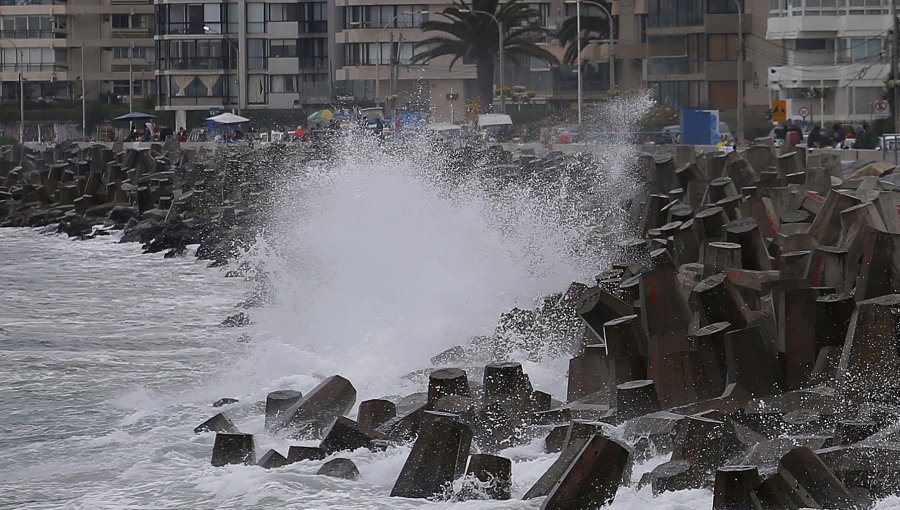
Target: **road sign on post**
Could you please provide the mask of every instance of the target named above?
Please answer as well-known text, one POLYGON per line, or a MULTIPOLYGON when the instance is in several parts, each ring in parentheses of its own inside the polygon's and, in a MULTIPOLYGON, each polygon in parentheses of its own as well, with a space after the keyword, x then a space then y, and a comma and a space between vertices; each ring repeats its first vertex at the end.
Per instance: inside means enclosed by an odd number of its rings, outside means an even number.
POLYGON ((889 104, 887 100, 882 99, 874 102, 873 105, 873 111, 876 116, 880 118, 887 118, 889 111, 889 104))
POLYGON ((805 106, 799 108, 798 113, 804 120, 805 118, 809 116, 810 112, 809 108, 805 106))

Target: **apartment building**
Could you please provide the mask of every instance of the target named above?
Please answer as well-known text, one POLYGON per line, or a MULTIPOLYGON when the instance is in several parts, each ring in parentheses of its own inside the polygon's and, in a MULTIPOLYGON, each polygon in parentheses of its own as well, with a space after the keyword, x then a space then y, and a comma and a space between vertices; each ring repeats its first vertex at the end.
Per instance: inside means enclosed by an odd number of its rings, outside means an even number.
POLYGON ((134 81, 133 93, 137 98, 155 95, 153 28, 153 6, 142 0, 0 0, 0 96, 4 100, 18 99, 20 72, 26 99, 32 100, 73 99, 81 97, 83 89, 87 100, 128 100, 131 91, 130 82, 134 81))
POLYGON ((156 0, 156 41, 157 63, 156 74, 160 110, 176 112, 176 126, 184 126, 187 111, 226 108, 239 111, 244 108, 302 108, 311 105, 328 104, 332 96, 331 82, 333 45, 333 4, 329 2, 309 1, 279 1, 256 2, 243 0, 235 2, 206 1, 156 0))
POLYGON ((769 5, 767 0, 646 0, 646 23, 640 22, 645 42, 644 82, 654 93, 659 105, 674 108, 689 107, 720 110, 720 120, 727 122, 733 130, 737 130, 738 82, 738 65, 742 66, 744 85, 744 130, 747 137, 762 134, 768 126, 767 113, 771 102, 766 77, 769 68, 775 61, 772 55, 760 48, 765 44, 766 25, 769 5), (738 27, 743 27, 744 45, 743 60, 738 43, 738 27), (739 21, 738 8, 743 15, 739 21))
POLYGON ((889 33, 891 26, 889 0, 770 0, 766 53, 776 56, 776 61, 770 68, 766 76, 774 98, 788 100, 788 117, 801 119, 801 113, 810 112, 807 121, 828 123, 872 120, 876 115, 876 102, 882 98, 884 83, 889 77, 890 56, 889 33))

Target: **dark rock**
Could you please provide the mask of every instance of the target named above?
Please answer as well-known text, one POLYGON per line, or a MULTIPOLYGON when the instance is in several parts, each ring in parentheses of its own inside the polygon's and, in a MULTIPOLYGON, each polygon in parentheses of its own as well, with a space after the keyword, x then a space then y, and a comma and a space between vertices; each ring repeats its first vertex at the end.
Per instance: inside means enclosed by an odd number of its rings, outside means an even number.
POLYGON ((239 432, 236 426, 223 413, 219 413, 199 425, 194 429, 194 433, 211 432, 218 432, 231 433, 235 434, 239 432))
POLYGON ((220 399, 213 403, 213 407, 221 407, 239 402, 238 399, 230 398, 226 397, 220 399))
POLYGON ((705 485, 703 474, 692 468, 690 462, 677 460, 663 463, 654 468, 647 476, 650 480, 653 494, 658 495, 664 492, 700 488, 705 485))
POLYGON ((221 325, 228 327, 240 327, 247 326, 252 324, 249 315, 243 312, 238 313, 228 317, 222 321, 221 325))
POLYGON ((344 458, 338 458, 325 463, 318 471, 316 475, 320 475, 350 480, 357 480, 360 475, 358 469, 352 460, 344 458))

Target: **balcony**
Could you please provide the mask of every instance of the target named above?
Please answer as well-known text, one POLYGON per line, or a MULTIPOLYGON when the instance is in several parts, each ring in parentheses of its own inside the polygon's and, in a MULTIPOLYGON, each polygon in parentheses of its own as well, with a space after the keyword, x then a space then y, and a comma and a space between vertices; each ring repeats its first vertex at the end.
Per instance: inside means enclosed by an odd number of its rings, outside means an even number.
POLYGON ((308 70, 317 71, 328 71, 328 57, 299 57, 299 67, 301 71, 308 70))
POLYGON ((113 28, 110 33, 110 38, 121 39, 136 39, 153 38, 152 31, 148 28, 113 28))
POLYGON ((0 30, 0 39, 12 39, 16 40, 33 39, 65 39, 66 37, 65 31, 59 31, 52 29, 40 30, 0 30))
POLYGON ((161 71, 176 70, 233 70, 237 68, 237 60, 233 57, 229 59, 221 57, 196 57, 192 58, 172 58, 159 60, 160 68, 161 71))

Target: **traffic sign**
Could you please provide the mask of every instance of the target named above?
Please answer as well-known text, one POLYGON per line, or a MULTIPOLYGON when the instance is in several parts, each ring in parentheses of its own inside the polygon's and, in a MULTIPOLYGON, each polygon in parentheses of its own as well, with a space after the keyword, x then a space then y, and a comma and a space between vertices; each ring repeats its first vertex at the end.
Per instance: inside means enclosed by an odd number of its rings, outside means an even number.
POLYGON ((804 106, 799 108, 798 113, 803 119, 804 119, 810 115, 810 111, 808 107, 804 106))
POLYGON ((888 115, 889 105, 888 101, 882 99, 874 102, 873 107, 874 113, 879 116, 884 116, 888 115))
POLYGON ((779 123, 787 121, 787 100, 772 100, 772 114, 771 121, 779 123))

